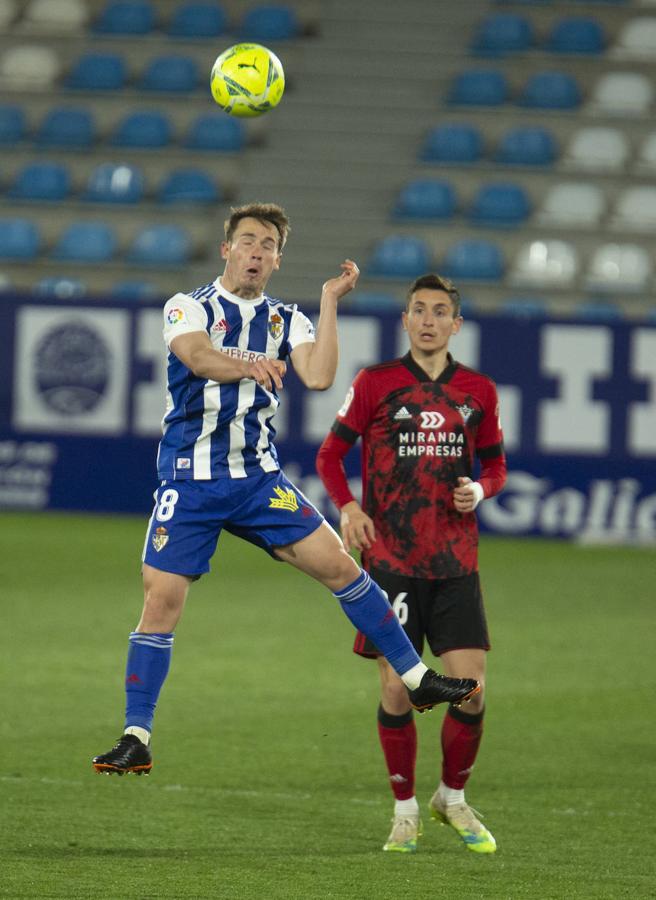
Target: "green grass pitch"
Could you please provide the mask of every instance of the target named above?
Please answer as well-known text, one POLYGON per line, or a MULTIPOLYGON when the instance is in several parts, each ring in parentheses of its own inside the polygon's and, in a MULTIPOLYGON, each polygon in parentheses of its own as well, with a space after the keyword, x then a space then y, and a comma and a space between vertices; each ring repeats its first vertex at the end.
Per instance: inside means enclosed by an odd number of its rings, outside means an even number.
MULTIPOLYGON (((482 859, 465 850, 455 833, 424 818, 424 833, 417 855, 381 853, 393 807, 375 729, 377 690, 375 666, 351 654, 352 629, 328 591, 244 543, 224 535, 210 575, 193 587, 176 639, 171 672, 160 701, 153 742, 155 765, 150 778, 102 778, 91 770, 91 756, 107 749, 122 730, 123 672, 128 633, 136 624, 140 608, 139 556, 146 522, 135 518, 5 514, 0 517, 2 740, 0 744, 0 896, 11 898, 140 898, 223 898, 276 900, 486 898, 656 898, 654 839, 654 552, 648 549, 582 548, 559 542, 483 538, 480 565, 494 647, 489 659, 488 715, 481 755, 466 794, 498 839, 499 853, 482 859)), ((423 809, 439 778, 439 731, 441 710, 417 717, 420 743, 417 794, 423 809)))

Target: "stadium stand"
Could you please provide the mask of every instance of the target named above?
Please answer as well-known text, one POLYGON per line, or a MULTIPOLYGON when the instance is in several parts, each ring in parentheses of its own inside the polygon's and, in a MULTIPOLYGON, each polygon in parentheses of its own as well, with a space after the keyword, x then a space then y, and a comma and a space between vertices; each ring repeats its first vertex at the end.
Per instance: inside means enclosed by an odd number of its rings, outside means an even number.
POLYGON ((103 263, 112 259, 116 253, 118 240, 114 229, 106 223, 101 221, 79 221, 71 224, 62 232, 51 253, 53 259, 81 264, 103 263))
POLYGON ((452 185, 447 181, 435 179, 417 179, 405 186, 399 194, 394 211, 394 215, 399 218, 416 219, 449 220, 453 218, 457 205, 456 194, 452 185))
POLYGON ((18 173, 8 192, 8 197, 18 201, 47 201, 51 202, 64 200, 71 192, 71 178, 68 168, 62 164, 54 162, 44 161, 26 164, 18 173))
POLYGON ((102 163, 94 168, 90 174, 84 196, 85 200, 97 203, 119 203, 136 204, 142 200, 145 190, 145 176, 139 167, 123 163, 117 164, 109 163, 102 163))
POLYGON ((44 148, 51 148, 83 150, 89 148, 94 144, 96 137, 96 124, 92 113, 88 108, 72 107, 55 107, 48 110, 40 124, 34 139, 37 146, 44 148))

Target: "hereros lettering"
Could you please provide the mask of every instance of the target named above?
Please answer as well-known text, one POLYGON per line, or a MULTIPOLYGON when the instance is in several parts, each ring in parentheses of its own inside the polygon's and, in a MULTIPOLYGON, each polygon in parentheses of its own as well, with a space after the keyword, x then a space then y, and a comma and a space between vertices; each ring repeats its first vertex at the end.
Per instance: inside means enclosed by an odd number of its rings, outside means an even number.
POLYGON ((274 493, 277 494, 278 499, 273 498, 269 498, 269 504, 270 508, 280 508, 292 511, 298 510, 299 506, 297 497, 292 489, 283 490, 281 487, 274 487, 274 493))

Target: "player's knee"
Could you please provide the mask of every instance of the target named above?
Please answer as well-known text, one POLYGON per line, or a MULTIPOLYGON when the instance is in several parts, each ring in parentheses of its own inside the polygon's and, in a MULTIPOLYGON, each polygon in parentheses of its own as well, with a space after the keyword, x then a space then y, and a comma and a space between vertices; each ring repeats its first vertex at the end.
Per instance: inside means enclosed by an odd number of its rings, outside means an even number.
POLYGON ((403 683, 399 678, 398 682, 387 682, 382 686, 381 699, 383 709, 392 715, 402 715, 408 711, 411 707, 407 690, 403 683))

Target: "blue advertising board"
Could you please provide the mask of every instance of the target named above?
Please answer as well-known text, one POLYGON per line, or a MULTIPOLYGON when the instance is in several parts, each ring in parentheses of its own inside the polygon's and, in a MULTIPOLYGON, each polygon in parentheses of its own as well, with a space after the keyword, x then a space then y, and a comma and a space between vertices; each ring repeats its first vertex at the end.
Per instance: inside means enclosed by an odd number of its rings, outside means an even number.
MULTIPOLYGON (((501 316, 473 316, 451 342, 454 357, 490 375, 497 383, 509 465, 508 485, 502 494, 480 505, 481 529, 501 534, 557 536, 585 540, 656 541, 656 327, 640 323, 594 323, 565 320, 524 320, 501 316)), ((165 359, 160 306, 116 301, 65 301, 5 296, 0 304, 0 508, 80 510, 148 514, 156 485, 155 460, 166 394, 165 359)), ((340 318, 340 365, 334 386, 326 392, 308 392, 292 374, 287 377, 279 414, 277 448, 286 471, 326 514, 335 515, 314 470, 314 457, 358 368, 405 353, 407 345, 398 314, 343 313, 340 318)), ((357 496, 359 454, 355 449, 346 460, 357 496)))

